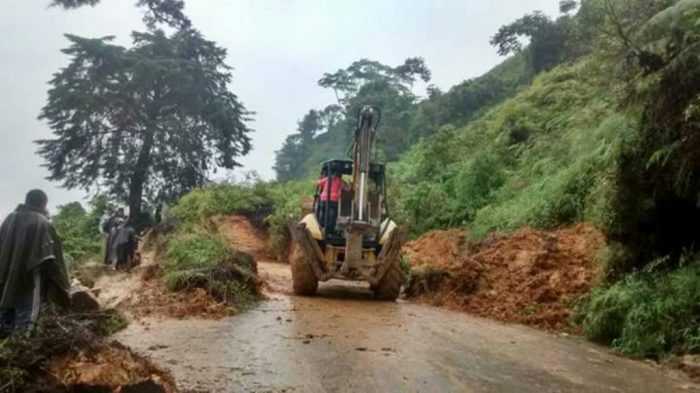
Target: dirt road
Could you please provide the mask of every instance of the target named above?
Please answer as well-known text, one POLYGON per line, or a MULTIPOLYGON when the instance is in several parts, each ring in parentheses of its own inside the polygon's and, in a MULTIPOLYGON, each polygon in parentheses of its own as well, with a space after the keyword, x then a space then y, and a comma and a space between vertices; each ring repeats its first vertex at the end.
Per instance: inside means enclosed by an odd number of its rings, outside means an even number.
POLYGON ((140 352, 146 353, 172 370, 181 388, 188 392, 625 392, 655 392, 696 391, 694 387, 649 365, 613 356, 604 349, 571 337, 559 337, 526 327, 507 325, 458 313, 407 303, 382 303, 371 300, 370 292, 360 286, 333 282, 321 286, 319 298, 300 298, 287 295, 290 280, 288 265, 261 263, 259 269, 266 279, 269 298, 247 313, 221 321, 183 320, 145 320, 133 323, 118 339, 140 352))

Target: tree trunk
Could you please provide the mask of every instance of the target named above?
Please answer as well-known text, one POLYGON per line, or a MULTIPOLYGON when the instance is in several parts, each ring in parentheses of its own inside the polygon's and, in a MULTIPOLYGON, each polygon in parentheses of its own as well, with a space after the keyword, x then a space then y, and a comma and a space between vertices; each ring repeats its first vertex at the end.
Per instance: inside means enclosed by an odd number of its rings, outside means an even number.
POLYGON ((151 152, 154 141, 154 131, 147 131, 141 151, 140 150, 130 182, 129 199, 130 218, 133 226, 138 230, 142 228, 146 223, 147 219, 142 212, 142 206, 144 186, 147 178, 148 172, 151 162, 151 152))

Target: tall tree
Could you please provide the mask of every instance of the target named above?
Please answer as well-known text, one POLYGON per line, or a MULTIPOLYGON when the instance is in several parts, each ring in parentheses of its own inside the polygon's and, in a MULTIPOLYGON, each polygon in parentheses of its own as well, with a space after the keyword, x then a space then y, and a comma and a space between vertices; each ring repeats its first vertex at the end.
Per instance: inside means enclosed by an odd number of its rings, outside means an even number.
POLYGON ((309 174, 309 164, 344 155, 356 126, 356 116, 361 107, 368 104, 379 107, 382 112, 382 125, 377 141, 377 156, 395 159, 406 147, 406 138, 410 113, 417 98, 412 91, 413 84, 420 80, 427 83, 432 75, 423 58, 407 58, 404 63, 394 67, 366 59, 356 61, 346 68, 340 69, 333 73, 325 73, 318 83, 321 87, 331 89, 335 92, 338 103, 330 105, 321 111, 312 110, 300 121, 297 132, 288 136, 280 150, 276 152, 276 161, 275 168, 278 180, 283 181, 301 178, 309 174), (319 130, 328 130, 320 135, 319 130))
POLYGON ((311 109, 298 123, 297 132, 286 137, 285 141, 281 149, 276 152, 276 158, 274 167, 279 181, 287 181, 304 177, 306 169, 306 162, 308 158, 309 149, 316 134, 327 127, 331 120, 324 111, 320 111, 311 109))
MULTIPOLYGON (((503 56, 523 51, 522 36, 530 39, 527 52, 532 70, 536 73, 547 70, 561 62, 565 54, 566 34, 562 21, 554 21, 540 11, 528 14, 509 24, 502 26, 489 42, 498 48, 498 53, 503 56)), ((569 12, 572 8, 567 4, 562 4, 562 10, 569 12)))
POLYGON ((366 59, 362 59, 353 63, 345 69, 341 69, 333 73, 325 73, 318 83, 321 87, 333 89, 341 104, 359 93, 360 89, 368 84, 375 83, 383 83, 391 86, 404 93, 410 93, 410 88, 418 77, 426 83, 431 79, 431 73, 423 59, 418 57, 406 59, 404 63, 396 67, 392 67, 366 59))
POLYGON ((140 219, 144 200, 154 203, 171 200, 191 188, 202 184, 216 167, 233 168, 239 165, 236 158, 250 151, 249 129, 245 124, 249 113, 228 88, 231 78, 230 68, 224 62, 227 52, 192 29, 183 29, 169 36, 161 30, 144 33, 133 33, 133 47, 127 48, 111 44, 112 37, 90 39, 66 35, 72 45, 62 51, 71 57, 71 63, 53 76, 47 102, 39 118, 47 121, 55 138, 37 141, 50 173, 49 179, 63 182, 64 187, 89 189, 100 183, 113 195, 129 203, 132 217, 140 219))
MULTIPOLYGON (((150 28, 154 28, 157 24, 163 23, 176 28, 187 28, 191 26, 191 23, 184 13, 184 0, 138 0, 136 5, 140 7, 145 7, 144 21, 150 28)), ((85 6, 95 6, 102 0, 52 0, 51 6, 59 6, 68 9, 73 9, 85 6)))

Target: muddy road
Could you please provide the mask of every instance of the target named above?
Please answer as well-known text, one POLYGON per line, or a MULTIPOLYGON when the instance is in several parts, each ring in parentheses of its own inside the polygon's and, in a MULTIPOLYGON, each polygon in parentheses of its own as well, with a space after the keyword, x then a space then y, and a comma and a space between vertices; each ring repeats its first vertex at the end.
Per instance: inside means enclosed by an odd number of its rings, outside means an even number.
POLYGON ((697 391, 694 385, 647 364, 616 357, 604 349, 575 338, 556 336, 522 326, 507 325, 462 314, 404 302, 384 303, 371 300, 370 292, 361 286, 332 282, 322 286, 318 298, 300 298, 289 295, 290 274, 288 265, 261 262, 260 270, 267 283, 266 291, 269 298, 250 311, 222 321, 145 319, 134 323, 118 337, 121 341, 172 370, 182 390, 188 392, 540 392, 656 392, 697 391))

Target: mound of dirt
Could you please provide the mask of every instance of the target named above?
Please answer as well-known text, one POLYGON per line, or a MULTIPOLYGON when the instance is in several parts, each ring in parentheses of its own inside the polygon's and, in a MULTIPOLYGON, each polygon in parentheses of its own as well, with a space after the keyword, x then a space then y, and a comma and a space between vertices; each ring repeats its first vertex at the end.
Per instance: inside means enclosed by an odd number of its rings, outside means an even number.
POLYGON ((170 374, 154 365, 150 360, 135 354, 125 347, 115 342, 95 348, 89 351, 53 359, 49 362, 47 376, 39 385, 45 387, 53 386, 46 391, 63 392, 139 392, 150 393, 154 392, 170 393, 176 391, 174 380, 170 374))
POLYGON ((252 255, 256 261, 264 261, 272 259, 267 247, 267 236, 265 231, 253 225, 247 217, 241 216, 219 216, 214 219, 218 230, 229 242, 234 249, 252 255))
POLYGON ((582 223, 568 228, 552 232, 523 229, 510 236, 496 235, 488 238, 473 250, 467 250, 468 236, 464 231, 442 231, 431 232, 417 240, 406 244, 404 254, 410 260, 413 271, 406 288, 406 295, 434 304, 464 311, 481 316, 559 330, 574 330, 568 320, 571 313, 572 302, 589 291, 594 284, 597 276, 596 256, 604 244, 603 235, 596 229, 582 223))
POLYGON ((235 314, 237 310, 232 306, 216 300, 201 288, 194 288, 181 292, 170 291, 161 280, 161 271, 157 265, 153 265, 142 273, 140 287, 127 298, 122 307, 134 317, 166 317, 180 319, 190 318, 219 319, 235 314))
POLYGON ((427 267, 442 269, 459 267, 467 250, 468 234, 462 230, 447 230, 445 231, 431 231, 425 234, 418 239, 407 243, 403 247, 404 256, 410 260, 412 267, 427 267))

